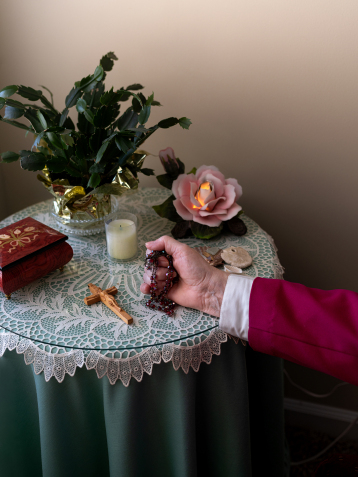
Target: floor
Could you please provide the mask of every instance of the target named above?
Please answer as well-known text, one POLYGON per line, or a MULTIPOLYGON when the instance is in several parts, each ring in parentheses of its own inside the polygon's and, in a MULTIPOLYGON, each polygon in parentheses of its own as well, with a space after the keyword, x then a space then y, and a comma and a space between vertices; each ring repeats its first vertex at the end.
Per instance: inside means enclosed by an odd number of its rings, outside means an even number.
MULTIPOLYGON (((297 427, 291 426, 286 426, 286 437, 289 445, 291 457, 291 462, 300 461, 310 457, 318 453, 328 445, 333 439, 326 434, 297 427)), ((353 454, 358 455, 358 441, 344 441, 338 442, 321 457, 318 459, 309 463, 291 467, 290 477, 309 477, 313 476, 320 462, 335 454, 353 454)))

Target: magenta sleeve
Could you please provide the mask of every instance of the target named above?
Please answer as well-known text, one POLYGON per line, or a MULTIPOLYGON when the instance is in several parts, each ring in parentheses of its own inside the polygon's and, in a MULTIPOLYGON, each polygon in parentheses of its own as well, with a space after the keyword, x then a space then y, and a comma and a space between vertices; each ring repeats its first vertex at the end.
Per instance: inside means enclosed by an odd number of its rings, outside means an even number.
POLYGON ((334 290, 328 291, 309 288, 302 285, 288 282, 281 280, 258 278, 254 280, 250 298, 249 311, 249 330, 248 337, 250 346, 255 350, 283 358, 301 365, 321 371, 358 386, 358 294, 354 292, 345 290, 334 290))

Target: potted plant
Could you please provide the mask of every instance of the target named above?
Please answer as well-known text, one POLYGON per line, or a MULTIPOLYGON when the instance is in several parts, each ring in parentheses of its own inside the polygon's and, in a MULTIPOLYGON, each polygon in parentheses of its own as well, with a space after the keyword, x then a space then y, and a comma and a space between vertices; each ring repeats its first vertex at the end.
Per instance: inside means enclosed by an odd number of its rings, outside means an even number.
POLYGON ((55 210, 59 217, 82 218, 86 216, 96 218, 106 215, 110 210, 110 196, 138 188, 138 172, 148 175, 154 174, 152 169, 142 168, 146 153, 139 148, 159 128, 168 128, 178 124, 185 129, 189 128, 191 121, 185 117, 179 119, 172 117, 163 120, 153 126, 146 126, 153 106, 161 106, 154 98, 154 93, 147 97, 140 91, 144 87, 140 84, 135 84, 115 90, 113 87, 106 91, 104 82, 107 72, 111 71, 117 57, 111 52, 102 57, 99 64, 92 75, 87 76, 76 82, 66 98, 65 107, 61 112, 54 107, 52 92, 45 87, 41 87, 50 95, 51 101, 46 97, 43 91, 24 86, 10 85, 0 90, 0 109, 5 108, 5 115, 0 117, 1 121, 22 129, 35 135, 35 140, 30 150, 22 150, 18 152, 7 151, 1 154, 2 162, 8 163, 20 160, 21 168, 31 171, 42 171, 44 175, 37 176, 55 197, 55 210), (77 128, 69 115, 70 109, 75 107, 78 113, 77 128), (31 102, 24 103, 12 98, 16 94, 31 102), (24 117, 30 124, 17 121, 24 117), (123 103, 129 100, 132 102, 126 108, 123 103))

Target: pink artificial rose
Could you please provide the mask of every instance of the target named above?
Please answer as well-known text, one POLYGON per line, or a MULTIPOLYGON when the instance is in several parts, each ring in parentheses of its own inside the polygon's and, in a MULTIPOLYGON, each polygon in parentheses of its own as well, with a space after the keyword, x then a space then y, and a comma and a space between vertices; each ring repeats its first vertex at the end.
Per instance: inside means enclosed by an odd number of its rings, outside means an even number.
POLYGON ((236 203, 242 194, 242 189, 235 178, 225 179, 224 175, 214 166, 209 166, 203 165, 197 170, 196 174, 182 174, 173 182, 172 191, 176 199, 173 203, 178 214, 185 220, 193 221, 198 223, 212 227, 216 227, 220 225, 222 221, 230 220, 243 208, 236 203))

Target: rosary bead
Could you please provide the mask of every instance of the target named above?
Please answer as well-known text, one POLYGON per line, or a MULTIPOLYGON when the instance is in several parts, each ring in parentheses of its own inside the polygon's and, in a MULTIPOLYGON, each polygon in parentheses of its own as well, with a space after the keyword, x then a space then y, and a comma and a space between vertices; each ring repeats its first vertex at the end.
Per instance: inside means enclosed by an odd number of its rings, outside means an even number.
POLYGON ((146 306, 155 309, 157 305, 158 311, 164 311, 169 316, 173 316, 175 303, 168 299, 166 296, 171 288, 178 280, 178 275, 173 277, 175 269, 174 270, 172 257, 164 251, 152 251, 146 256, 145 267, 146 269, 150 269, 152 272, 150 283, 150 287, 151 299, 146 302, 146 306), (158 294, 158 285, 156 279, 156 275, 158 267, 158 260, 160 256, 164 256, 168 261, 167 271, 165 275, 166 276, 164 288, 158 294), (156 305, 152 302, 159 303, 156 305))

